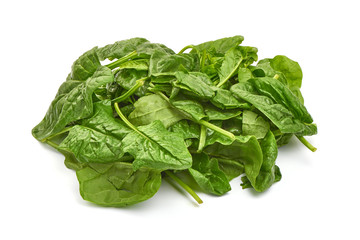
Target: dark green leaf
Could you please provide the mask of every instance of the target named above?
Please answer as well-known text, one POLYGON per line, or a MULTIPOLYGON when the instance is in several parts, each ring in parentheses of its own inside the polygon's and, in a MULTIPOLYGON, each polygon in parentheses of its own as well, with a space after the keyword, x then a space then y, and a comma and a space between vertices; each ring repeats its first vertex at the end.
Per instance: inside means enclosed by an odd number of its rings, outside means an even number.
MULTIPOLYGON (((131 89, 136 83, 136 81, 147 76, 147 71, 142 70, 130 69, 122 69, 115 75, 115 80, 119 85, 127 90, 131 89)), ((137 89, 134 94, 141 97, 145 95, 148 91, 149 84, 146 81, 145 84, 137 89)))
POLYGON ((215 94, 214 90, 211 87, 213 84, 206 74, 201 73, 197 72, 183 73, 185 72, 176 72, 175 75, 178 81, 174 82, 174 86, 184 89, 196 94, 198 96, 202 98, 209 99, 211 99, 215 94))
POLYGON ((216 91, 216 95, 212 98, 211 102, 216 106, 219 108, 224 109, 233 109, 235 108, 246 109, 250 108, 251 105, 250 104, 243 101, 244 100, 239 100, 233 96, 233 95, 229 90, 221 89, 217 89, 216 91))
POLYGON ((243 113, 242 129, 242 133, 245 135, 252 135, 256 137, 257 139, 261 139, 265 137, 265 136, 268 132, 270 128, 270 126, 268 122, 264 120, 261 116, 253 112, 245 110, 243 113))
POLYGON ((141 97, 134 105, 135 109, 128 117, 129 121, 136 126, 147 125, 157 120, 159 120, 163 123, 166 128, 179 121, 185 117, 175 109, 165 100, 157 94, 153 94, 147 96, 141 97))
POLYGON ((43 120, 32 130, 33 136, 39 140, 43 140, 52 135, 58 133, 64 129, 66 125, 74 121, 82 119, 91 116, 93 112, 93 108, 92 95, 95 89, 108 83, 113 82, 113 76, 111 70, 106 67, 99 67, 97 71, 92 76, 82 83, 77 85, 65 94, 60 94, 53 100, 43 120))
POLYGON ((185 120, 186 119, 179 121, 171 126, 168 130, 171 132, 174 132, 180 134, 183 138, 184 139, 199 138, 200 134, 200 126, 197 124, 191 121, 185 120))
POLYGON ((237 97, 251 103, 275 124, 280 129, 282 133, 295 133, 301 135, 309 135, 316 134, 317 130, 316 125, 310 124, 312 119, 310 115, 306 110, 306 109, 296 97, 283 85, 278 86, 282 82, 269 78, 258 78, 256 79, 251 79, 245 83, 241 83, 231 86, 231 92, 237 97), (262 95, 257 92, 260 89, 262 95), (265 88, 261 90, 260 86, 265 88))
MULTIPOLYGON (((276 141, 274 136, 270 130, 265 137, 261 142, 261 147, 263 155, 263 162, 258 176, 257 177, 255 182, 250 181, 252 186, 256 191, 260 192, 264 191, 270 187, 275 181, 275 161, 277 157, 278 151, 276 141)), ((247 181, 245 180, 246 176, 243 178, 244 182, 244 187, 248 187, 247 181)), ((279 168, 278 171, 279 173, 279 168)))
POLYGON ((214 107, 210 105, 206 105, 208 106, 205 106, 205 112, 208 117, 209 120, 227 120, 235 117, 240 115, 242 111, 237 109, 226 110, 222 110, 214 107))
POLYGON ((193 154, 193 162, 192 167, 188 169, 190 173, 201 188, 206 192, 211 193, 217 195, 222 195, 231 190, 229 182, 225 174, 219 168, 217 160, 213 158, 209 160, 209 158, 206 154, 203 153, 199 154, 193 154))
POLYGON ((141 167, 148 167, 160 170, 172 169, 177 170, 185 169, 190 167, 192 163, 191 155, 188 151, 183 138, 180 134, 167 131, 164 126, 160 121, 157 120, 148 125, 138 127, 139 132, 133 131, 135 132, 130 133, 123 139, 121 149, 125 152, 127 152, 135 158, 133 165, 134 169, 137 169, 141 167))
POLYGON ((141 168, 134 172, 132 165, 128 163, 116 162, 118 163, 104 164, 91 164, 85 168, 77 171, 77 177, 80 184, 80 195, 86 200, 99 205, 121 207, 141 202, 150 198, 157 192, 161 184, 161 175, 159 171, 146 168, 141 168))
POLYGON ((104 60, 108 58, 113 59, 118 59, 136 50, 141 45, 149 41, 143 38, 132 38, 130 39, 115 42, 114 44, 110 44, 98 49, 97 48, 97 53, 100 59, 100 60, 104 60))
POLYGON ((203 52, 201 51, 206 50, 208 52, 212 51, 216 54, 220 54, 224 55, 228 50, 241 44, 245 37, 241 36, 236 36, 232 37, 224 38, 212 41, 205 42, 201 44, 194 46, 194 50, 190 51, 196 54, 196 51, 203 52))
POLYGON ((93 75, 101 65, 97 54, 96 51, 97 51, 97 47, 94 48, 86 52, 82 55, 74 62, 72 66, 72 70, 67 80, 78 80, 83 81, 87 79, 93 75))
POLYGON ((63 140, 59 146, 59 149, 73 153, 77 159, 81 162, 105 163, 108 162, 120 161, 120 159, 124 154, 121 148, 122 143, 121 140, 131 131, 121 120, 113 118, 113 114, 110 101, 102 101, 94 104, 94 115, 90 118, 82 121, 81 125, 77 125, 71 128, 68 136, 63 140))
MULTIPOLYGON (((235 142, 228 138, 218 138, 215 143, 205 148, 203 151, 212 157, 234 161, 236 161, 243 165, 244 165, 244 169, 247 176, 252 183, 256 183, 256 179, 259 174, 263 161, 263 156, 261 148, 258 142, 255 137, 251 136, 236 136, 235 142)), ((229 178, 232 176, 228 176, 229 178)))

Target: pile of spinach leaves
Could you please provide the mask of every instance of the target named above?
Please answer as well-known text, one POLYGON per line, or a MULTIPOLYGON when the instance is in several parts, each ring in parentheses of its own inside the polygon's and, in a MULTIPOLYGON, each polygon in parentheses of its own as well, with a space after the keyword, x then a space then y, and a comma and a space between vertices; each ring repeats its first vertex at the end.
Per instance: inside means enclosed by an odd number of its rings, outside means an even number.
POLYGON ((231 189, 229 181, 242 175, 242 187, 262 192, 281 179, 280 168, 275 164, 279 146, 287 144, 294 135, 312 151, 317 150, 302 137, 317 134, 317 128, 305 106, 300 90, 302 79, 302 72, 298 63, 282 55, 258 61, 257 48, 240 45, 244 39, 241 35, 184 47, 178 54, 164 45, 152 43, 143 38, 135 38, 116 42, 101 48, 96 47, 86 52, 73 63, 71 71, 66 80, 60 87, 44 118, 32 131, 34 137, 60 151, 65 157, 65 166, 75 170, 80 186, 80 194, 85 200, 105 206, 126 206, 149 199, 158 191, 163 177, 175 180, 201 204, 201 199, 194 193, 194 188, 210 194, 223 195, 231 189), (193 180, 185 183, 184 178, 193 180), (104 60, 111 61, 104 65, 104 60))

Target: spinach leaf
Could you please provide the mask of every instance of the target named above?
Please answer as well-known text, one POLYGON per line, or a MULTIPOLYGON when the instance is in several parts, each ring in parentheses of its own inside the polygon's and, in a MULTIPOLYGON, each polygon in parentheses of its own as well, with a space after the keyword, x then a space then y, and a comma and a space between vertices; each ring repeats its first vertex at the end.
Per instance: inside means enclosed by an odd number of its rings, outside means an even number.
POLYGON ((257 49, 253 47, 246 47, 238 46, 231 49, 226 53, 219 73, 220 81, 217 87, 221 86, 237 73, 237 71, 241 64, 245 66, 246 67, 251 64, 255 61, 257 61, 257 49))
POLYGON ((237 98, 242 99, 252 104, 276 125, 282 133, 295 133, 299 135, 311 135, 316 134, 317 129, 315 124, 311 124, 312 120, 311 116, 306 110, 306 109, 296 97, 283 85, 277 80, 269 78, 257 78, 246 82, 233 85, 230 90, 237 98), (260 87, 263 87, 267 89, 260 89, 260 87), (260 93, 256 90, 260 90, 260 93))
MULTIPOLYGON (((255 182, 250 181, 252 186, 256 191, 260 192, 264 191, 270 187, 275 181, 275 161, 277 157, 278 151, 276 141, 274 136, 270 130, 266 135, 264 139, 260 143, 263 155, 263 162, 258 176, 257 177, 255 182)), ((246 186, 247 180, 247 176, 244 176, 242 179, 244 183, 242 185, 246 186)), ((279 175, 281 176, 280 170, 277 169, 279 175)), ((281 179, 276 179, 279 180, 281 179)))
POLYGON ((199 138, 200 134, 200 126, 191 121, 185 120, 181 120, 169 127, 168 131, 174 132, 180 134, 183 138, 184 139, 199 138))
POLYGON ((130 163, 116 162, 115 163, 103 164, 90 164, 86 167, 76 172, 77 177, 80 184, 80 195, 86 200, 100 205, 109 206, 122 207, 138 203, 146 200, 152 197, 158 190, 161 184, 161 175, 159 171, 147 168, 141 168, 135 171, 130 163))
POLYGON ((270 128, 270 124, 259 115, 253 112, 245 110, 243 113, 242 124, 242 133, 245 135, 252 135, 256 137, 257 139, 261 139, 265 137, 265 136, 268 132, 270 128))
POLYGON ((194 119, 195 121, 199 121, 207 117, 202 106, 199 102, 192 100, 177 100, 175 99, 171 101, 172 106, 173 106, 177 109, 185 116, 190 120, 194 119))
POLYGON ((127 61, 125 62, 120 65, 119 65, 118 69, 133 69, 141 71, 147 71, 149 68, 149 60, 147 59, 137 59, 139 60, 135 60, 127 61))
POLYGON ((94 74, 101 65, 97 54, 96 52, 97 48, 96 47, 86 52, 75 61, 72 66, 72 70, 67 80, 78 80, 82 81, 86 80, 94 74))
POLYGON ((180 72, 180 71, 175 73, 175 76, 177 80, 173 83, 176 87, 187 90, 193 93, 202 98, 209 99, 211 99, 215 94, 214 90, 210 87, 213 85, 211 81, 207 75, 202 73, 192 72, 188 73, 180 72))
POLYGON ((271 59, 264 59, 258 62, 257 66, 265 70, 266 76, 272 77, 276 74, 280 75, 279 76, 279 80, 288 86, 288 87, 299 100, 304 104, 304 100, 300 91, 303 76, 302 71, 298 63, 282 55, 278 55, 271 59))
POLYGON ((192 51, 191 52, 191 53, 202 52, 204 49, 208 52, 213 52, 215 56, 216 55, 224 55, 228 50, 241 44, 245 37, 237 35, 239 36, 237 36, 219 39, 218 40, 205 42, 201 44, 194 46, 192 51))
POLYGON ((183 115, 177 111, 165 100, 157 94, 150 95, 139 98, 137 102, 135 102, 134 107, 135 107, 134 111, 130 113, 128 117, 129 121, 136 126, 147 125, 157 120, 160 120, 166 128, 183 119, 183 115))
POLYGON ((134 131, 129 134, 122 140, 121 151, 130 153, 134 158, 133 166, 135 170, 144 167, 148 167, 159 170, 164 170, 169 169, 180 170, 185 169, 190 167, 192 162, 192 158, 181 135, 176 133, 167 131, 163 124, 158 120, 157 120, 148 125, 138 127, 138 131, 134 131))
MULTIPOLYGON (((122 87, 127 90, 131 89, 136 83, 136 81, 143 78, 147 76, 147 71, 142 70, 130 69, 121 69, 115 76, 115 81, 122 87)), ((145 81, 145 84, 139 88, 134 92, 134 94, 140 97, 145 96, 148 91, 149 83, 145 81)))
POLYGON ((250 108, 251 105, 240 99, 235 98, 232 93, 228 90, 218 88, 216 91, 215 96, 211 99, 211 103, 215 105, 217 107, 223 109, 236 109, 234 108, 246 109, 250 108))
POLYGON ((210 159, 206 154, 203 153, 199 154, 193 154, 193 163, 191 168, 189 168, 189 172, 201 188, 203 191, 217 195, 222 195, 231 190, 231 187, 225 173, 220 170, 216 159, 210 159))
POLYGON ((300 89, 302 82, 302 71, 298 63, 282 55, 260 60, 256 65, 252 64, 258 59, 256 47, 240 46, 244 38, 240 35, 195 45, 187 45, 177 53, 161 43, 152 43, 144 38, 132 38, 87 51, 74 62, 65 82, 61 85, 44 118, 32 131, 34 137, 61 152, 65 157, 64 163, 68 168, 76 170, 80 186, 80 193, 84 199, 100 205, 121 207, 141 202, 153 196, 160 187, 162 175, 178 184, 200 204, 203 200, 182 180, 185 175, 194 186, 214 195, 223 195, 231 189, 229 181, 242 175, 242 188, 252 188, 261 193, 283 177, 275 163, 279 147, 288 143, 293 135, 305 146, 312 151, 317 150, 303 136, 317 134, 317 128, 305 106, 300 89), (103 60, 113 61, 104 66, 103 60), (188 49, 193 49, 188 53, 183 53, 188 49))
POLYGON ((227 120, 236 117, 240 115, 242 111, 237 109, 225 110, 221 110, 210 105, 206 105, 208 106, 205 106, 205 112, 208 117, 209 120, 227 120))
MULTIPOLYGON (((214 144, 212 144, 204 149, 204 152, 208 154, 209 156, 238 162, 244 166, 245 173, 251 183, 255 183, 256 179, 259 174, 263 161, 263 156, 261 148, 259 143, 254 136, 236 136, 235 141, 232 141, 228 138, 217 138, 214 144)), ((232 176, 227 176, 230 178, 232 176)))
POLYGON ((244 165, 239 161, 235 159, 219 158, 211 158, 218 161, 219 168, 226 176, 228 180, 228 182, 244 173, 244 165))
POLYGON ((44 140, 61 131, 71 122, 91 116, 93 112, 93 108, 92 95, 95 89, 108 83, 113 82, 113 76, 111 70, 106 67, 99 67, 90 78, 83 82, 74 86, 74 88, 64 94, 58 94, 51 104, 44 118, 32 131, 34 137, 39 140, 44 140))
POLYGON ((114 59, 119 59, 132 52, 137 50, 138 47, 143 44, 149 41, 144 38, 133 38, 129 39, 115 42, 114 44, 110 44, 103 47, 97 49, 97 53, 101 61, 107 59, 107 58, 114 59))
POLYGON ((104 163, 118 161, 125 153, 121 150, 122 140, 131 130, 122 122, 118 119, 114 119, 110 101, 102 101, 94 104, 94 114, 91 118, 83 120, 81 125, 77 125, 71 128, 67 137, 63 140, 59 146, 59 149, 73 153, 76 158, 81 162, 104 163))

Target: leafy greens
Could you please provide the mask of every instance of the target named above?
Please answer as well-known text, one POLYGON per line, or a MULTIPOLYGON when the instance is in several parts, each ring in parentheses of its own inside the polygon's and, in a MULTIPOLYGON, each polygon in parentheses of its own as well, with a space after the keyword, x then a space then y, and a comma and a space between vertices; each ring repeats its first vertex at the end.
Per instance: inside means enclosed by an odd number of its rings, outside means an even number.
POLYGON ((317 134, 317 128, 305 106, 300 90, 303 75, 298 63, 282 55, 264 59, 253 65, 258 59, 256 47, 240 46, 244 39, 241 35, 184 47, 178 54, 163 44, 152 43, 142 37, 119 41, 100 48, 96 47, 86 52, 74 62, 66 80, 60 87, 43 120, 31 132, 36 139, 53 147, 65 156, 65 165, 75 171, 80 185, 80 194, 86 200, 100 205, 121 207, 145 201, 155 195, 161 184, 162 179, 173 180, 186 190, 198 203, 203 202, 192 189, 198 189, 209 194, 222 195, 231 190, 230 181, 241 175, 242 188, 251 188, 261 193, 281 179, 281 173, 276 161, 279 146, 286 145, 294 135, 311 151, 317 150, 303 137, 317 134), (102 64, 105 59, 111 60, 109 64, 102 64))

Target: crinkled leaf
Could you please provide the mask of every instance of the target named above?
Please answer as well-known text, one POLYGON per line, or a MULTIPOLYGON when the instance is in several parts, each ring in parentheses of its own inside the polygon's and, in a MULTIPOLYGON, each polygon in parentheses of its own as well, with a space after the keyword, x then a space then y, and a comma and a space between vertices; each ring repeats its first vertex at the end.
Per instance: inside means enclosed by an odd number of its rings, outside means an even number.
POLYGON ((149 67, 149 60, 147 59, 137 59, 139 60, 135 60, 127 61, 121 64, 118 68, 119 69, 133 69, 141 71, 147 71, 149 67))
POLYGON ((206 154, 203 153, 199 154, 193 154, 193 162, 192 167, 188 169, 190 173, 194 179, 203 191, 217 195, 222 195, 231 190, 231 187, 225 173, 220 170, 216 159, 210 159, 206 154))
POLYGON ((205 112, 208 117, 209 121, 214 120, 227 120, 235 117, 240 115, 242 111, 237 109, 223 110, 216 108, 210 105, 206 105, 208 106, 205 106, 205 112))
POLYGON ((191 120, 193 119, 197 121, 198 121, 207 117, 201 104, 193 100, 173 100, 175 101, 171 101, 172 106, 173 106, 177 109, 182 113, 183 113, 183 116, 191 120))
POLYGON ((317 130, 316 125, 308 123, 312 120, 310 115, 306 110, 306 109, 296 97, 283 85, 279 87, 280 82, 274 79, 268 78, 258 78, 256 79, 252 79, 244 83, 240 83, 232 86, 230 90, 237 98, 242 99, 252 104, 276 125, 280 129, 282 133, 295 133, 299 135, 311 135, 316 134, 317 130), (264 88, 260 90, 261 94, 256 91, 259 90, 260 86, 264 88), (279 91, 284 90, 284 93, 279 91), (305 123, 301 120, 307 121, 305 123), (287 108, 291 106, 291 109, 287 108))
POLYGON ((154 66, 151 73, 153 74, 158 73, 175 73, 182 68, 184 68, 188 71, 190 71, 197 70, 198 64, 198 60, 196 55, 192 54, 178 54, 174 55, 162 55, 161 59, 160 59, 156 62, 156 66, 154 66))
POLYGON ((145 43, 149 41, 143 38, 132 38, 126 40, 118 41, 112 44, 109 44, 101 48, 97 48, 97 53, 101 61, 107 59, 107 58, 114 59, 118 59, 136 50, 140 45, 145 43))
POLYGON ((92 76, 82 83, 77 85, 65 94, 59 94, 52 102, 44 118, 32 131, 34 137, 39 140, 43 140, 52 135, 58 133, 65 128, 65 126, 74 121, 82 119, 91 116, 93 112, 93 106, 92 95, 95 89, 108 83, 113 82, 113 76, 111 70, 106 67, 100 66, 92 76))
POLYGON ((72 66, 72 70, 67 80, 78 80, 83 81, 87 79, 93 75, 101 65, 98 56, 96 52, 97 51, 97 47, 94 48, 86 52, 82 55, 74 62, 72 66))
POLYGON ((135 131, 129 134, 123 139, 121 149, 125 152, 127 152, 135 158, 133 165, 134 169, 137 169, 141 167, 149 167, 154 169, 163 170, 169 169, 180 170, 185 169, 190 167, 192 163, 192 159, 190 154, 181 135, 177 133, 167 131, 162 122, 157 120, 148 125, 138 127, 139 132, 135 131))
POLYGON ((215 94, 214 90, 211 87, 213 84, 206 74, 205 74, 198 72, 193 72, 187 73, 179 71, 175 73, 175 76, 177 80, 178 81, 174 82, 174 86, 187 90, 202 98, 209 99, 211 99, 215 94))
POLYGON ((115 162, 117 163, 101 164, 91 164, 85 168, 77 171, 77 176, 80 186, 80 193, 83 199, 99 205, 121 207, 141 202, 150 198, 157 192, 161 184, 161 175, 159 171, 146 168, 141 168, 135 171, 130 163, 115 162))
POLYGON ((241 44, 245 37, 241 36, 234 36, 232 37, 224 38, 212 41, 205 42, 201 44, 195 46, 193 50, 190 52, 196 53, 196 51, 203 52, 201 51, 205 50, 208 52, 214 52, 216 55, 221 54, 219 55, 224 55, 228 50, 241 44))
POLYGON ((184 139, 199 138, 200 134, 200 126, 197 124, 191 121, 185 120, 186 119, 179 121, 171 126, 170 126, 168 130, 171 132, 174 132, 180 134, 183 138, 184 139))
POLYGON ((246 109, 250 108, 251 104, 247 103, 240 99, 240 100, 234 97, 232 93, 228 90, 222 89, 216 89, 216 91, 215 96, 211 99, 211 103, 215 105, 217 107, 223 109, 233 109, 235 108, 246 109))
MULTIPOLYGON (((136 83, 136 81, 147 76, 147 71, 142 70, 130 69, 121 69, 115 76, 115 80, 119 85, 127 90, 131 89, 136 83)), ((143 86, 139 87, 135 92, 134 94, 141 97, 145 95, 148 91, 149 83, 145 82, 143 86)))
POLYGON ((81 125, 77 125, 71 128, 68 136, 63 140, 59 146, 59 149, 73 153, 80 162, 104 163, 118 161, 124 154, 121 148, 122 143, 121 141, 126 135, 132 131, 121 120, 113 118, 113 114, 110 101, 102 101, 94 104, 95 112, 91 118, 83 120, 81 125))

